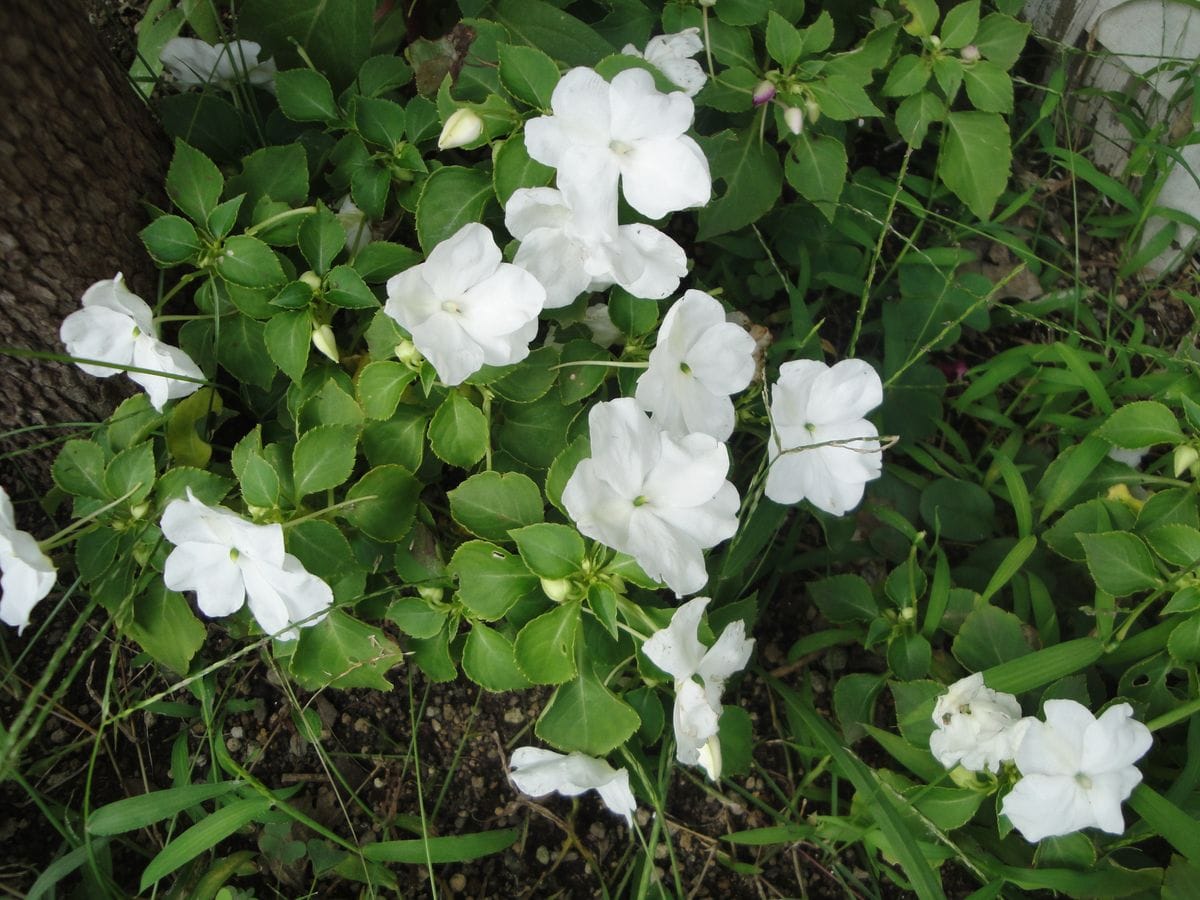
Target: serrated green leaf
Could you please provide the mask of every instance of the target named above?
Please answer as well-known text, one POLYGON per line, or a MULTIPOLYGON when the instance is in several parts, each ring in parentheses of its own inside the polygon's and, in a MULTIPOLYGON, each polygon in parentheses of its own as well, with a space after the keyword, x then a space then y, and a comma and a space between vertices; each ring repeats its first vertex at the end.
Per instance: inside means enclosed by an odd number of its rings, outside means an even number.
POLYGON ((184 141, 176 138, 173 157, 167 173, 166 190, 171 199, 184 214, 197 223, 205 223, 210 212, 216 207, 224 186, 224 180, 219 169, 207 156, 184 141))
POLYGON ((494 198, 491 178, 483 171, 456 166, 444 166, 431 174, 425 182, 418 202, 416 216, 416 229, 421 248, 428 255, 437 244, 455 235, 464 225, 481 221, 487 206, 494 198))
POLYGON ((429 430, 430 449, 447 464, 467 469, 483 458, 488 449, 489 437, 488 421, 481 410, 464 397, 459 391, 450 391, 430 421, 429 430))
POLYGON ((1078 538, 1084 549, 1089 570, 1098 588, 1115 597, 1124 597, 1140 591, 1151 590, 1159 586, 1161 581, 1148 548, 1141 538, 1127 532, 1110 532, 1098 534, 1079 534, 1078 538))
POLYGON ((579 572, 583 566, 585 554, 584 541, 575 529, 568 526, 551 523, 539 523, 510 531, 510 535, 516 543, 522 559, 530 571, 542 578, 551 579, 564 579, 579 572))
POLYGON ((316 121, 325 122, 333 120, 338 116, 332 88, 327 78, 319 72, 308 68, 299 68, 276 73, 275 80, 276 94, 282 113, 293 121, 304 122, 316 121))
POLYGON ((357 428, 341 425, 324 425, 310 430, 299 438, 293 452, 293 475, 297 500, 311 493, 335 487, 345 482, 352 472, 356 458, 357 428))
POLYGON ((403 660, 403 652, 376 627, 355 619, 335 608, 318 624, 300 629, 299 641, 291 658, 290 671, 306 689, 315 690, 330 686, 340 688, 369 688, 389 692, 393 685, 383 676, 403 660))
POLYGON ((156 467, 152 441, 147 441, 123 451, 109 461, 104 474, 104 484, 106 492, 110 498, 115 499, 129 494, 125 501, 130 506, 138 504, 147 498, 154 485, 156 474, 156 467))
POLYGON ((459 580, 459 599, 475 616, 488 621, 498 620, 517 602, 532 595, 540 594, 537 576, 531 574, 520 558, 493 544, 481 541, 467 541, 457 549, 446 569, 459 580))
POLYGON ((483 472, 472 476, 448 493, 453 518, 464 528, 481 538, 498 542, 509 541, 509 530, 543 521, 543 504, 541 494, 534 482, 526 476, 518 473, 483 472))
POLYGON ((236 285, 254 288, 268 288, 280 285, 286 281, 283 270, 275 253, 268 245, 258 239, 244 235, 235 235, 226 240, 216 263, 216 271, 228 281, 236 285))
POLYGON ((150 255, 157 263, 167 267, 185 262, 194 258, 199 253, 199 239, 195 229, 189 221, 179 216, 166 215, 156 218, 138 234, 150 255))
POLYGON ((313 329, 311 314, 306 310, 280 312, 266 323, 264 331, 264 340, 267 351, 273 361, 293 382, 300 383, 306 370, 313 329))
POLYGON ((939 35, 942 47, 946 49, 959 49, 970 43, 975 37, 979 26, 980 16, 980 0, 969 0, 953 7, 946 13, 939 35))
POLYGON ((498 48, 500 82, 513 97, 535 108, 548 111, 550 107, 550 97, 559 79, 559 69, 550 57, 534 47, 501 44, 498 48))
POLYGON ((317 275, 324 276, 329 270, 333 261, 346 245, 347 234, 338 218, 320 202, 316 213, 305 218, 298 230, 298 247, 311 268, 317 275))
POLYGON ((984 112, 1009 113, 1013 112, 1013 81, 1006 72, 995 64, 984 59, 963 67, 963 77, 968 97, 975 108, 984 112))
POLYGON ((630 738, 638 729, 641 723, 636 711, 613 694, 589 672, 583 672, 579 677, 559 687, 535 725, 535 732, 540 739, 563 751, 578 751, 595 756, 604 756, 630 738))
POLYGON ((503 692, 524 689, 533 685, 517 667, 513 645, 503 634, 481 623, 474 623, 464 646, 462 662, 464 673, 474 682, 490 692, 503 692))
POLYGON ((1177 444, 1182 443, 1184 439, 1175 416, 1168 407, 1156 401, 1139 401, 1119 407, 1097 430, 1095 434, 1112 445, 1128 449, 1138 449, 1163 443, 1177 444))
POLYGON ((422 485, 407 469, 397 465, 385 465, 371 469, 347 492, 346 499, 357 503, 346 510, 345 517, 348 522, 373 539, 385 542, 399 541, 410 531, 422 485))
POLYGON ((52 477, 56 484, 63 490, 72 495, 100 499, 108 499, 104 483, 106 461, 102 448, 93 441, 72 439, 64 445, 52 467, 52 477))
POLYGON ((575 646, 581 626, 581 604, 576 601, 557 606, 526 624, 517 635, 514 645, 516 662, 524 675, 535 684, 562 684, 576 675, 575 646))
POLYGON ((938 173, 943 182, 980 218, 987 219, 1008 182, 1011 164, 1011 138, 1006 121, 999 114, 976 111, 955 111, 947 115, 938 173))

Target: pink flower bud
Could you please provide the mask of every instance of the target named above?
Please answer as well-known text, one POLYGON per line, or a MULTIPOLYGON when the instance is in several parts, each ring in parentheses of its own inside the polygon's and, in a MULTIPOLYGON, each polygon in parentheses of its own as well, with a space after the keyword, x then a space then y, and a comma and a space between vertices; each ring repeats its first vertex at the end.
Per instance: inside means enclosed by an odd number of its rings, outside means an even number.
POLYGON ((753 103, 755 107, 760 106, 772 100, 776 94, 776 88, 774 84, 767 80, 763 80, 755 88, 753 94, 753 103))

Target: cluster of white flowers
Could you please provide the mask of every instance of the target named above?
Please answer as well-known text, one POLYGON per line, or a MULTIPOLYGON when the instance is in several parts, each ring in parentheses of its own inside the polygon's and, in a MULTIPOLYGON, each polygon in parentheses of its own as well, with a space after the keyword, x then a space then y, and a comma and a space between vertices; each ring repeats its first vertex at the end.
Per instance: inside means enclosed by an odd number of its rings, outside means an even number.
POLYGON ((232 90, 237 83, 245 81, 273 92, 276 67, 273 59, 258 61, 261 45, 255 42, 240 40, 210 44, 200 39, 175 37, 167 42, 160 53, 160 60, 181 87, 201 87, 211 84, 225 90, 232 90))
POLYGON ((1128 704, 1116 704, 1097 717, 1075 700, 1051 699, 1044 703, 1045 721, 1022 716, 1016 697, 987 688, 979 672, 952 685, 935 705, 933 719, 938 728, 930 737, 930 751, 946 768, 999 771, 1002 763, 1013 762, 1021 777, 1002 801, 1001 811, 1027 840, 1034 843, 1044 838, 1069 834, 1091 826, 1118 835, 1125 829, 1121 806, 1143 777, 1134 764, 1150 749, 1153 740, 1148 727, 1132 718, 1133 710, 1128 704))
POLYGON ((119 272, 114 279, 100 281, 89 287, 82 298, 82 309, 67 316, 60 329, 60 337, 70 354, 81 358, 77 363, 87 374, 106 379, 128 366, 144 371, 126 371, 130 379, 145 389, 154 408, 161 412, 167 400, 188 396, 204 384, 205 376, 193 360, 184 352, 159 340, 152 310, 143 300, 125 287, 122 276, 119 272))
POLYGON ((0 621, 17 628, 20 635, 27 626, 32 608, 49 593, 56 580, 56 569, 31 534, 16 527, 14 510, 7 492, 0 486, 0 591, 0 621))

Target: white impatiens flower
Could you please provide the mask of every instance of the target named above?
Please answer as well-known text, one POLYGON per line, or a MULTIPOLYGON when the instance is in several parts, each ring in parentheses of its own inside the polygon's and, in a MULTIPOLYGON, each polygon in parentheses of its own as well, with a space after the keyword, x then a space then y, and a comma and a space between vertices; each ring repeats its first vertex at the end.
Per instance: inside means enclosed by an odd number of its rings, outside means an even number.
POLYGON ((486 364, 503 367, 526 358, 532 338, 537 334, 538 316, 545 303, 546 291, 535 277, 522 268, 504 262, 490 231, 482 224, 470 223, 432 249, 426 261, 388 279, 385 312, 409 332, 417 349, 431 362, 444 384, 455 386, 486 364))
POLYGON ((635 558, 647 575, 668 585, 679 597, 700 590, 708 580, 702 551, 731 537, 736 532, 739 500, 736 488, 726 478, 729 462, 726 446, 705 433, 674 437, 656 427, 629 397, 594 405, 589 413, 591 457, 580 461, 562 492, 563 505, 582 533, 635 558))
POLYGON ((331 589, 324 581, 308 572, 296 557, 285 552, 282 525, 257 525, 222 507, 209 507, 195 498, 189 487, 187 500, 173 500, 166 506, 160 525, 164 537, 176 546, 164 563, 163 583, 174 591, 195 591, 198 608, 209 617, 233 615, 246 602, 263 631, 285 641, 297 638, 298 629, 287 627, 301 622, 305 628, 317 624, 334 601, 331 589))
POLYGON ((565 796, 576 796, 595 788, 609 810, 625 818, 632 828, 632 815, 636 808, 636 801, 630 787, 628 771, 624 768, 614 770, 606 761, 575 752, 565 755, 550 750, 528 746, 515 749, 510 760, 510 777, 517 788, 525 794, 536 797, 556 792, 565 796))
POLYGON ((947 770, 959 765, 975 773, 985 769, 998 773, 1001 763, 1013 760, 1024 732, 1032 720, 1022 718, 1020 705, 1013 695, 996 691, 985 687, 983 673, 976 673, 954 683, 938 698, 932 717, 937 729, 930 737, 930 751, 947 770))
POLYGON ((154 408, 161 411, 167 400, 188 396, 200 388, 205 376, 192 359, 181 350, 160 341, 153 320, 153 312, 143 300, 125 287, 122 276, 119 272, 115 278, 94 283, 82 296, 82 309, 67 316, 60 329, 60 337, 70 355, 114 364, 110 367, 79 361, 78 366, 92 376, 104 378, 117 374, 123 366, 131 366, 157 373, 130 371, 126 374, 146 391, 154 408))
POLYGON ((882 384, 876 371, 864 360, 846 359, 831 367, 814 360, 798 360, 781 365, 779 379, 771 393, 770 413, 774 433, 769 442, 770 467, 765 488, 766 496, 781 504, 793 504, 805 499, 828 513, 840 516, 861 502, 866 482, 881 475, 882 453, 875 438, 879 431, 863 417, 882 402, 882 384))
POLYGON ((706 204, 712 192, 708 162, 696 142, 685 134, 692 123, 695 106, 683 92, 661 93, 656 89, 652 74, 640 68, 621 71, 610 84, 592 69, 576 68, 563 75, 550 98, 554 115, 532 119, 525 124, 525 142, 531 158, 557 169, 557 184, 582 220, 604 222, 615 219, 618 179, 630 207, 654 220, 674 211, 706 204))
POLYGON ((651 413, 656 424, 674 434, 701 432, 725 442, 733 431, 735 420, 733 404, 729 396, 746 388, 755 374, 755 340, 742 328, 726 321, 724 309, 716 299, 698 290, 689 290, 669 310, 661 325, 656 346, 649 356, 649 369, 638 379, 635 397, 641 407, 651 413))
POLYGON ((1152 736, 1147 726, 1132 719, 1132 708, 1127 704, 1112 705, 1098 718, 1074 700, 1057 699, 1045 701, 1045 722, 1032 720, 1016 752, 1016 765, 1023 776, 1003 801, 1001 810, 1030 843, 1092 827, 1114 834, 1123 833, 1125 825, 1121 805, 1143 777, 1134 764, 1151 748, 1152 736))
POLYGON ((586 220, 575 213, 560 191, 550 188, 520 188, 512 194, 505 209, 505 227, 521 244, 512 262, 535 276, 547 290, 546 309, 568 306, 581 292, 602 290, 616 283, 635 297, 657 300, 671 295, 687 271, 686 253, 678 244, 658 229, 646 224, 617 225, 615 216, 609 221, 586 220))
POLYGON ((348 193, 343 198, 335 215, 346 233, 347 237, 347 247, 352 257, 374 240, 368 217, 353 201, 348 193))
POLYGON ((698 27, 691 27, 677 33, 665 34, 651 38, 646 45, 644 53, 640 53, 632 44, 628 44, 622 49, 623 54, 643 58, 660 70, 667 79, 680 88, 690 97, 694 97, 704 86, 707 76, 699 62, 691 58, 701 51, 704 46, 698 27))
POLYGON ((725 681, 745 667, 753 650, 754 640, 745 638, 745 623, 740 620, 729 623, 711 648, 706 648, 698 639, 698 628, 709 598, 697 597, 681 606, 673 615, 668 627, 658 631, 643 644, 643 653, 658 667, 674 677, 676 693, 673 716, 677 759, 686 765, 702 765, 712 780, 719 779, 721 765, 718 734, 718 720, 722 710, 721 697, 725 681))
POLYGON ((7 492, 0 486, 0 591, 0 621, 17 628, 20 635, 29 623, 29 618, 32 608, 49 593, 56 580, 56 570, 31 534, 16 527, 13 507, 7 492))
POLYGON ((213 45, 199 39, 175 37, 167 42, 160 54, 160 60, 183 87, 196 87, 211 83, 228 91, 242 80, 274 92, 276 67, 272 58, 259 62, 260 44, 250 41, 219 42, 213 45))

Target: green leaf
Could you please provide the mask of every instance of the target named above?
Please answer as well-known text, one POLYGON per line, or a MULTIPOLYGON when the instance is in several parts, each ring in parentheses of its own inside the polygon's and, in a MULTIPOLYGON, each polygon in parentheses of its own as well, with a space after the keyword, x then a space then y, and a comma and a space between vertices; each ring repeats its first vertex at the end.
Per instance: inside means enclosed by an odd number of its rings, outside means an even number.
POLYGON ((580 411, 577 404, 563 405, 556 393, 552 392, 532 403, 510 405, 505 411, 505 417, 497 432, 497 442, 515 458, 528 465, 540 468, 547 468, 565 447, 569 427, 580 411))
POLYGON ((398 464, 414 472, 420 468, 424 456, 426 416, 421 410, 412 407, 400 406, 387 421, 368 421, 363 428, 362 440, 364 452, 371 465, 398 464))
POLYGON ((339 265, 330 270, 325 279, 324 299, 332 305, 349 309, 373 309, 379 306, 378 300, 357 270, 348 265, 339 265))
POLYGON ((581 605, 577 600, 557 606, 526 624, 517 635, 514 645, 515 659, 523 674, 535 684, 560 684, 574 677, 576 673, 575 647, 581 624, 581 605))
POLYGON ((1010 16, 997 13, 986 16, 981 22, 973 42, 985 58, 998 65, 1005 71, 1010 70, 1019 58, 1030 31, 1030 25, 1016 20, 1010 16))
POLYGON ((577 573, 584 567, 585 546, 582 538, 573 527, 550 523, 539 523, 510 531, 510 535, 515 542, 522 559, 531 572, 545 579, 565 579, 577 573))
POLYGON ((264 329, 264 338, 266 349, 272 360, 293 382, 300 383, 306 370, 313 331, 312 319, 308 309, 279 313, 267 322, 264 329))
POLYGON ((969 0, 953 7, 946 13, 939 35, 942 47, 946 49, 959 49, 972 42, 978 30, 980 18, 980 0, 969 0))
POLYGON ((565 752, 578 751, 602 758, 631 737, 640 727, 640 718, 635 710, 612 693, 591 672, 583 672, 579 677, 559 687, 535 725, 535 734, 543 741, 565 752))
POLYGON ((1090 435, 1080 443, 1068 447, 1046 469, 1034 493, 1043 496, 1043 507, 1038 522, 1043 522, 1063 505, 1079 489, 1108 453, 1109 444, 1096 436, 1090 435))
POLYGON ((378 627, 357 620, 338 609, 333 609, 325 619, 313 626, 301 628, 299 640, 290 662, 290 671, 306 689, 316 690, 329 686, 340 688, 370 688, 389 692, 393 685, 383 676, 404 659, 400 648, 385 636, 378 627))
POLYGON ((724 0, 712 10, 721 21, 729 25, 740 26, 757 25, 767 14, 769 6, 768 0, 724 0))
POLYGON ((164 215, 155 219, 138 234, 151 257, 159 264, 167 267, 188 261, 194 258, 199 252, 199 239, 195 229, 190 222, 180 216, 164 215))
POLYGON ((515 136, 499 144, 493 152, 493 183, 494 191, 501 203, 506 205, 513 193, 520 188, 544 187, 551 184, 554 178, 554 169, 532 159, 529 155, 523 137, 515 136))
POLYGON ((543 500, 537 485, 528 477, 516 472, 502 473, 490 471, 473 475, 448 493, 452 517, 460 525, 480 538, 498 542, 509 541, 509 530, 543 521, 543 500))
POLYGON ((205 627, 196 617, 182 594, 167 589, 159 579, 147 588, 135 594, 133 600, 133 618, 125 626, 126 633, 158 662, 180 675, 186 675, 191 661, 204 642, 207 633, 205 627))
POLYGON ((367 417, 373 419, 386 420, 392 417, 405 390, 415 377, 415 372, 395 361, 376 361, 368 364, 359 371, 355 384, 357 399, 367 417))
MULTIPOLYGON (((157 102, 156 111, 168 136, 188 142, 200 156, 205 154, 223 162, 233 162, 244 152, 248 139, 247 127, 248 117, 222 97, 213 92, 190 92, 165 96, 157 102)), ((182 206, 176 197, 171 197, 184 213, 198 223, 204 222, 222 192, 218 189, 215 193, 205 195, 212 197, 212 204, 192 206, 197 215, 182 206)), ((213 166, 218 177, 221 173, 213 166)))
POLYGON ((513 644, 503 634, 481 623, 474 623, 464 646, 462 664, 464 672, 470 679, 490 692, 497 693, 524 689, 533 685, 517 668, 513 644))
POLYGON ((1006 72, 997 65, 986 60, 981 60, 963 67, 963 77, 968 97, 975 108, 986 112, 1009 113, 1013 112, 1013 81, 1006 72))
POLYGON ((489 439, 489 423, 482 411, 468 400, 458 390, 452 390, 435 413, 429 424, 430 449, 447 464, 467 469, 483 458, 488 449, 489 439))
POLYGON ((429 175, 422 189, 416 212, 416 229, 421 248, 428 255, 437 244, 457 233, 466 224, 478 222, 483 219, 484 210, 494 197, 491 179, 486 172, 455 166, 444 166, 429 175))
MULTIPOLYGON (((564 405, 574 404, 598 390, 604 382, 610 370, 602 366, 594 365, 568 366, 559 372, 560 397, 564 405)), ((588 340, 579 339, 567 342, 560 350, 560 362, 564 364, 580 362, 606 362, 612 359, 611 353, 588 340)))
POLYGON ((311 268, 317 275, 324 276, 329 270, 333 261, 346 245, 347 234, 338 218, 323 203, 319 203, 316 213, 305 218, 298 230, 298 247, 311 268))
MULTIPOLYGON (((238 380, 252 384, 264 389, 269 388, 277 370, 266 349, 263 323, 241 315, 221 319, 217 355, 218 360, 225 369, 238 380)), ((190 322, 185 327, 193 325, 211 326, 210 322, 190 322)))
POLYGON ((836 624, 869 623, 879 616, 879 608, 865 579, 856 575, 834 575, 809 583, 808 592, 825 618, 836 624))
POLYGON ((841 141, 826 135, 803 134, 794 142, 784 164, 788 182, 801 196, 815 204, 828 221, 832 221, 836 210, 833 205, 840 198, 847 176, 847 158, 845 146, 841 141))
POLYGON ((521 42, 535 48, 552 48, 555 58, 571 66, 587 66, 613 52, 614 48, 598 35, 594 30, 579 19, 542 0, 501 0, 495 6, 494 20, 508 31, 514 43, 521 42))
POLYGON ((833 698, 833 709, 846 741, 852 743, 862 738, 866 733, 863 725, 872 723, 874 716, 875 701, 885 682, 882 676, 866 673, 852 673, 839 679, 834 687, 833 698))
POLYGON ((246 461, 240 479, 242 497, 248 505, 269 509, 278 506, 281 487, 279 477, 274 468, 264 457, 255 454, 246 461))
POLYGON ((1011 139, 1007 122, 997 113, 973 111, 958 111, 947 114, 938 173, 942 181, 980 218, 987 219, 1008 181, 1011 163, 1011 139))
POLYGON ((409 532, 415 515, 420 492, 423 486, 407 469, 397 465, 386 465, 371 469, 347 492, 346 499, 360 501, 344 513, 348 522, 373 539, 385 542, 399 541, 409 532))
POLYGON ((392 180, 390 171, 381 163, 371 162, 356 169, 351 177, 351 196, 354 203, 372 220, 384 218, 392 180))
POLYGON ((130 493, 125 502, 131 507, 148 498, 157 474, 152 441, 147 441, 121 452, 108 463, 104 476, 105 489, 110 498, 115 499, 130 493))
POLYGON ((550 57, 535 47, 518 46, 503 44, 498 47, 500 83, 513 97, 537 109, 549 111, 551 95, 559 79, 559 68, 550 57))
POLYGON ((1172 658, 1186 665, 1200 660, 1200 614, 1194 614, 1179 623, 1172 631, 1167 642, 1167 648, 1172 658))
POLYGON ((920 506, 922 519, 932 528, 938 529, 943 538, 964 541, 981 541, 991 536, 996 530, 994 503, 990 495, 981 487, 973 482, 948 478, 940 478, 928 485, 921 493, 920 506))
POLYGON ((1190 568, 1200 562, 1200 530, 1188 525, 1177 523, 1169 523, 1150 528, 1143 536, 1155 554, 1167 562, 1177 566, 1190 568))
POLYGON ((232 198, 217 205, 209 215, 207 221, 207 227, 214 237, 223 238, 231 231, 237 220, 238 215, 245 199, 245 194, 238 194, 232 198))
POLYGON ((386 617, 397 625, 405 634, 422 639, 431 638, 439 634, 444 628, 448 613, 444 608, 432 608, 422 597, 399 597, 388 606, 386 617))
POLYGON ((773 10, 768 13, 768 21, 766 31, 766 45, 768 54, 785 69, 792 67, 799 59, 804 49, 804 36, 787 20, 773 10))
POLYGON ((508 374, 489 384, 489 389, 502 398, 517 403, 527 403, 535 401, 546 395, 557 379, 559 374, 553 367, 559 362, 559 353, 554 347, 544 347, 535 348, 520 365, 512 367, 508 374))
POLYGON ((1101 425, 1096 434, 1112 445, 1127 449, 1138 449, 1163 443, 1176 444, 1182 443, 1184 439, 1175 416, 1165 405, 1155 401, 1139 401, 1121 406, 1101 425))
POLYGON ((459 580, 459 600, 476 616, 487 621, 498 620, 517 602, 529 596, 540 593, 538 577, 530 573, 520 558, 493 544, 480 541, 467 541, 456 550, 446 569, 459 580))
POLYGON ((1134 790, 1128 801, 1130 807, 1149 827, 1151 833, 1162 837, 1191 862, 1200 862, 1200 833, 1197 829, 1195 817, 1181 809, 1145 784, 1139 784, 1134 790))
POLYGON ((155 501, 156 509, 161 509, 172 500, 185 498, 188 489, 202 502, 211 505, 219 503, 233 487, 233 481, 210 471, 187 466, 180 466, 167 470, 158 480, 155 491, 155 501))
POLYGON ((354 105, 356 128, 365 140, 389 150, 393 150, 404 140, 405 112, 403 107, 396 103, 388 100, 359 96, 354 105))
POLYGON ((929 62, 924 58, 915 54, 907 54, 898 58, 890 71, 882 90, 883 97, 907 97, 921 91, 929 80, 932 70, 929 62))
POLYGON ((234 284, 254 288, 267 288, 277 286, 286 281, 283 270, 275 253, 268 245, 255 238, 243 235, 235 235, 226 240, 216 263, 217 272, 228 281, 234 284))
POLYGON ((774 207, 782 190, 782 170, 777 151, 768 143, 760 141, 756 129, 746 129, 739 140, 730 132, 725 132, 705 144, 705 150, 711 161, 713 181, 724 180, 725 187, 721 194, 700 211, 698 239, 705 240, 741 228, 754 222, 774 207))
POLYGON ((881 111, 876 107, 860 84, 852 77, 841 75, 830 75, 821 81, 812 82, 807 85, 820 107, 821 114, 837 121, 849 121, 856 118, 882 115, 881 111))
POLYGON ((332 88, 327 78, 319 72, 308 68, 300 68, 276 73, 275 79, 276 93, 280 109, 290 120, 301 122, 319 121, 328 122, 337 118, 337 111, 332 88))
POLYGON ((910 34, 919 37, 926 37, 932 35, 940 14, 936 0, 901 0, 901 4, 911 15, 911 19, 904 24, 904 30, 910 34))
POLYGON ((421 256, 415 251, 399 244, 382 241, 375 241, 362 248, 355 256, 352 265, 366 282, 375 284, 384 282, 394 275, 421 262, 421 256))
POLYGON ((151 861, 143 871, 140 883, 140 891, 145 891, 158 880, 172 873, 196 857, 212 848, 247 824, 265 815, 271 806, 272 800, 256 797, 251 799, 239 800, 208 815, 169 842, 151 861))
POLYGON ((1032 652, 1020 620, 1013 614, 989 605, 978 605, 965 619, 952 645, 952 653, 968 671, 980 671, 1020 657, 1032 652))
POLYGON ((931 123, 943 121, 947 113, 946 104, 932 92, 923 91, 904 100, 896 110, 896 126, 907 143, 914 147, 921 147, 931 123))
POLYGON ((224 186, 224 180, 219 169, 208 157, 185 142, 176 138, 173 157, 167 173, 166 190, 171 199, 184 214, 197 223, 205 223, 210 212, 216 207, 224 186))
POLYGON ((72 439, 66 443, 55 460, 52 469, 53 480, 61 489, 72 495, 100 499, 108 499, 108 494, 104 485, 105 459, 104 452, 100 446, 93 441, 72 439))
POLYGON ((360 94, 369 97, 379 96, 403 86, 412 80, 413 72, 410 66, 398 56, 383 54, 368 58, 359 69, 357 87, 360 94))
POLYGON ((928 673, 932 658, 932 648, 930 643, 923 635, 911 633, 902 633, 894 638, 888 647, 887 656, 889 668, 901 680, 915 680, 923 677, 928 673))
POLYGON ((361 851, 364 858, 372 861, 421 865, 429 863, 447 863, 466 862, 499 852, 511 846, 517 840, 519 832, 515 829, 506 829, 472 834, 381 842, 365 845, 361 851))
POLYGON ((309 187, 307 158, 303 146, 297 143, 280 146, 270 146, 262 148, 245 157, 241 174, 230 180, 230 192, 245 192, 247 196, 246 204, 253 208, 264 198, 285 203, 291 206, 303 205, 308 199, 309 187))
POLYGON ((1161 584, 1153 559, 1145 543, 1136 535, 1121 531, 1105 533, 1077 535, 1085 551, 1088 568, 1099 589, 1115 597, 1122 597, 1146 590, 1153 590, 1161 584))
POLYGON ((990 689, 1015 694, 1021 694, 1051 683, 1087 668, 1104 654, 1104 646, 1098 638, 1090 637, 1066 642, 1030 653, 992 667, 984 672, 985 682, 990 689))
POLYGON ((609 313, 614 325, 629 337, 636 337, 648 334, 659 321, 659 309, 657 303, 633 296, 617 286, 610 290, 609 313))
POLYGON ((86 829, 92 835, 113 835, 134 831, 171 817, 201 803, 224 795, 242 784, 236 780, 211 784, 189 784, 126 798, 106 805, 92 812, 87 820, 86 829))
POLYGON ((293 452, 293 474, 295 486, 295 495, 298 500, 311 493, 335 487, 345 482, 353 469, 356 457, 357 430, 351 426, 337 425, 325 425, 310 430, 299 438, 293 452))
POLYGON ((285 532, 287 550, 298 558, 309 572, 328 582, 333 582, 358 567, 353 551, 342 531, 337 525, 325 520, 314 519, 291 524, 285 532))
POLYGON ((340 0, 336 4, 323 0, 290 0, 283 8, 274 0, 246 0, 238 6, 238 36, 262 43, 264 50, 262 57, 274 56, 280 65, 290 67, 300 61, 294 42, 305 51, 315 68, 328 76, 335 90, 341 90, 351 84, 360 68, 370 55, 371 37, 375 5, 373 0, 340 0))

